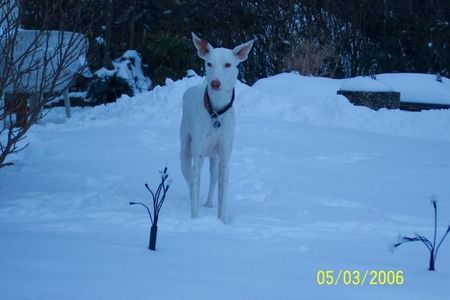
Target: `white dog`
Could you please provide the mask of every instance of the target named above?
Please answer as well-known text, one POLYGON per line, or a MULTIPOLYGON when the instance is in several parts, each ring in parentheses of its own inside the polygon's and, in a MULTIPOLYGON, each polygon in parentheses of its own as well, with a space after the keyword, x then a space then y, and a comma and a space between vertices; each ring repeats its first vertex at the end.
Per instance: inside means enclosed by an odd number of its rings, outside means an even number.
POLYGON ((206 206, 211 208, 215 187, 218 180, 218 218, 227 223, 226 201, 229 170, 229 162, 233 143, 235 119, 233 105, 235 94, 234 87, 238 74, 238 65, 247 59, 248 54, 252 47, 253 40, 238 46, 233 49, 219 48, 214 48, 206 41, 199 38, 192 33, 193 42, 197 50, 197 55, 205 61, 206 77, 206 83, 189 88, 183 95, 183 115, 180 129, 181 149, 180 153, 181 169, 189 187, 191 204, 191 218, 198 218, 200 177, 201 169, 205 157, 209 157, 210 163, 210 186, 206 206))

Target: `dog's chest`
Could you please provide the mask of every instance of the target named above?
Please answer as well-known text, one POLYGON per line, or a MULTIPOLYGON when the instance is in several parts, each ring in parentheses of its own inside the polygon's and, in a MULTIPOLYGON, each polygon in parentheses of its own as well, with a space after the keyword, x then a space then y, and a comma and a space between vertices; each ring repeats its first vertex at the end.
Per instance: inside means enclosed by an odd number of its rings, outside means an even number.
POLYGON ((204 140, 202 140, 203 149, 201 151, 204 156, 208 156, 208 157, 216 155, 220 150, 221 149, 228 148, 230 147, 232 142, 232 138, 224 134, 219 134, 215 132, 211 132, 211 134, 206 135, 204 140))
POLYGON ((216 119, 217 118, 212 118, 208 115, 202 119, 201 125, 197 129, 197 134, 198 142, 202 153, 206 156, 212 156, 216 154, 219 149, 226 149, 230 148, 233 142, 234 130, 234 115, 232 111, 230 111, 225 114, 216 119), (220 121, 220 127, 214 127, 214 121, 220 121))

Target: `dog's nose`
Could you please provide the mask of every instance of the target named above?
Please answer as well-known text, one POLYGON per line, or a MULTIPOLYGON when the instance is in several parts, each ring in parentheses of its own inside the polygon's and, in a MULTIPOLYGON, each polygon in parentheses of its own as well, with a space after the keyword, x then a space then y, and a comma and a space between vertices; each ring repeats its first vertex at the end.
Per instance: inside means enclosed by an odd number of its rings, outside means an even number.
POLYGON ((219 89, 221 84, 222 83, 218 80, 212 80, 211 83, 211 87, 215 90, 219 89))

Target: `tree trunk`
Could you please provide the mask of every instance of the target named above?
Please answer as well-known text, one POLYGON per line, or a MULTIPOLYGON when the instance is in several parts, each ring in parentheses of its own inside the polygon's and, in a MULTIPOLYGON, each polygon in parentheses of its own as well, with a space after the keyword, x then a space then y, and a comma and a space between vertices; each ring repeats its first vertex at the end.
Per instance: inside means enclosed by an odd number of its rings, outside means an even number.
POLYGON ((103 61, 104 67, 111 70, 113 67, 111 59, 111 44, 112 22, 112 0, 105 0, 105 34, 104 53, 104 57, 103 61))
POLYGON ((137 10, 136 4, 137 6, 136 0, 133 0, 132 3, 132 8, 130 20, 129 35, 130 33, 129 39, 129 43, 128 48, 130 49, 134 49, 135 30, 136 14, 136 8, 137 10))

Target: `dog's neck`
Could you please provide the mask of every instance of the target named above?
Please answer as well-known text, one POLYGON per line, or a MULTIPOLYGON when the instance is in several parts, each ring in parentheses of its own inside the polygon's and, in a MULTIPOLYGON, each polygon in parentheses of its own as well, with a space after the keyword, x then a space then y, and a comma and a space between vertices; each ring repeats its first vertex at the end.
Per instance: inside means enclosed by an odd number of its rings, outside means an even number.
POLYGON ((226 107, 230 102, 232 98, 233 92, 233 88, 229 90, 219 90, 219 91, 212 89, 208 84, 207 90, 209 97, 211 105, 212 110, 217 111, 219 111, 226 107))

